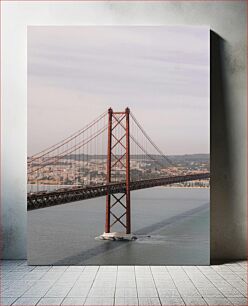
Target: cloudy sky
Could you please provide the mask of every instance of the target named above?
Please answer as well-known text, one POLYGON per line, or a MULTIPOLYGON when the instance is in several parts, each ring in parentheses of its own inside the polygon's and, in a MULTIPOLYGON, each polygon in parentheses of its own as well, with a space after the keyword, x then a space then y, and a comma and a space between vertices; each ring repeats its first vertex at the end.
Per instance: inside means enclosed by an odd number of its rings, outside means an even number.
POLYGON ((66 137, 84 126, 106 110, 111 106, 116 111, 122 111, 128 106, 153 140, 167 155, 174 154, 209 153, 209 27, 185 26, 63 26, 59 27, 51 26, 43 27, 28 27, 28 155, 34 154, 66 137))

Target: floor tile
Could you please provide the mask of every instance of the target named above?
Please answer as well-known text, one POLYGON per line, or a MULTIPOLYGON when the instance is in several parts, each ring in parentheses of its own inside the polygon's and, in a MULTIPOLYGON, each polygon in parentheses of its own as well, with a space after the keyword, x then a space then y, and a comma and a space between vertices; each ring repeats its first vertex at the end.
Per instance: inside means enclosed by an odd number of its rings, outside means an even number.
POLYGON ((28 272, 18 272, 12 271, 14 272, 9 272, 5 275, 5 279, 18 280, 24 279, 23 278, 24 276, 28 274, 28 272))
POLYGON ((241 293, 237 290, 231 286, 222 287, 218 286, 219 291, 226 297, 243 297, 242 293, 241 293))
POLYGON ((52 280, 56 281, 57 280, 62 276, 63 272, 50 272, 50 270, 44 274, 41 278, 41 280, 52 280))
POLYGON ((178 290, 180 294, 183 298, 186 297, 201 297, 201 294, 194 288, 189 289, 185 289, 181 288, 183 289, 178 288, 178 290))
POLYGON ((48 306, 53 305, 57 306, 61 304, 63 300, 63 298, 42 298, 38 303, 37 305, 41 305, 48 306))
POLYGON ((116 288, 115 295, 115 297, 123 297, 128 298, 128 297, 132 298, 133 297, 137 297, 137 289, 135 288, 129 288, 123 287, 121 288, 116 288))
POLYGON ((135 280, 127 280, 123 279, 121 280, 117 280, 116 285, 116 287, 122 287, 120 288, 124 287, 128 288, 132 287, 130 288, 136 287, 136 283, 135 280))
POLYGON ((87 284, 92 284, 95 280, 95 276, 93 277, 87 277, 84 275, 80 275, 76 282, 78 284, 84 284, 82 283, 87 284))
POLYGON ((77 285, 73 286, 71 290, 69 292, 67 296, 70 297, 87 297, 88 294, 90 290, 91 286, 92 285, 87 285, 81 284, 83 285, 77 285))
POLYGON ((117 266, 100 266, 99 268, 99 272, 117 272, 117 266))
POLYGON ((164 306, 180 305, 185 305, 184 301, 180 298, 175 298, 164 297, 160 298, 161 302, 161 305, 164 306))
POLYGON ((118 266, 118 273, 123 272, 134 272, 135 268, 134 266, 118 266))
POLYGON ((33 272, 44 271, 44 272, 48 272, 51 268, 51 266, 36 266, 33 270, 33 272))
POLYGON ((147 305, 160 306, 161 304, 159 298, 147 297, 145 298, 138 298, 139 304, 139 306, 149 306, 147 305))
POLYGON ((115 288, 113 287, 109 287, 111 288, 92 288, 89 293, 88 297, 114 297, 115 288))
POLYGON ((22 280, 38 280, 42 278, 42 277, 45 273, 45 271, 41 271, 35 272, 31 271, 33 272, 27 273, 22 277, 22 280))
POLYGON ((99 306, 104 305, 109 306, 114 305, 114 298, 99 298, 93 297, 95 298, 88 297, 90 298, 87 298, 84 305, 95 306, 93 305, 99 306))
POLYGON ((43 297, 47 292, 50 288, 52 286, 53 282, 45 281, 39 281, 23 294, 24 297, 43 297))
POLYGON ((161 288, 157 288, 159 296, 160 297, 168 297, 172 298, 176 297, 180 297, 180 295, 177 289, 176 288, 174 289, 161 288))
POLYGON ((228 299, 233 305, 237 305, 241 306, 245 305, 246 306, 248 305, 248 299, 246 298, 228 298, 228 299))
POLYGON ((36 305, 40 299, 41 298, 34 297, 30 298, 26 297, 22 297, 18 299, 14 302, 13 306, 14 305, 22 305, 27 306, 27 305, 29 306, 36 305))
POLYGON ((224 298, 204 298, 208 305, 213 306, 222 305, 226 306, 227 305, 232 305, 231 303, 228 299, 223 297, 224 298))
POLYGON ((201 288, 203 287, 197 287, 198 290, 201 296, 205 297, 216 298, 222 298, 223 296, 223 294, 218 290, 214 287, 207 287, 201 288))
POLYGON ((86 266, 84 270, 85 273, 93 272, 97 272, 98 271, 100 267, 98 266, 86 266))
POLYGON ((86 299, 84 298, 65 298, 62 303, 61 305, 74 305, 83 306, 85 302, 86 299))
POLYGON ((138 305, 138 298, 128 298, 120 297, 116 297, 115 300, 115 305, 123 306, 128 305, 132 306, 133 305, 138 305))
POLYGON ((14 300, 18 299, 14 297, 15 298, 5 297, 1 297, 0 300, 0 304, 1 306, 10 305, 16 301, 14 300))
POLYGON ((203 298, 195 297, 183 297, 183 299, 186 305, 198 306, 207 305, 207 304, 203 298))
POLYGON ((68 284, 62 285, 56 285, 56 284, 50 288, 46 294, 45 297, 51 297, 55 298, 60 297, 65 297, 67 295, 71 288, 71 285, 66 285, 68 284))
POLYGON ((141 288, 147 287, 152 288, 150 287, 155 287, 155 283, 154 283, 153 279, 136 278, 136 282, 138 287, 143 287, 141 288))
POLYGON ((85 268, 85 266, 69 266, 66 270, 66 272, 83 272, 83 271, 85 268))
POLYGON ((170 277, 169 273, 162 273, 158 274, 153 274, 153 279, 156 280, 172 280, 171 275, 170 277))
POLYGON ((29 288, 11 288, 11 287, 7 289, 2 292, 1 295, 3 297, 15 297, 17 298, 23 295, 28 289, 29 288))
POLYGON ((63 272, 67 270, 68 266, 52 266, 50 270, 50 272, 63 272))
POLYGON ((150 287, 152 288, 146 287, 139 287, 137 288, 138 290, 138 297, 158 297, 158 293, 155 287, 150 287))
POLYGON ((100 288, 98 287, 110 288, 115 287, 115 281, 113 280, 114 281, 110 280, 112 281, 101 280, 98 280, 94 281, 94 282, 92 286, 92 288, 100 288))
POLYGON ((136 275, 133 273, 118 273, 117 276, 117 280, 123 280, 125 279, 130 280, 134 280, 136 279, 136 275))

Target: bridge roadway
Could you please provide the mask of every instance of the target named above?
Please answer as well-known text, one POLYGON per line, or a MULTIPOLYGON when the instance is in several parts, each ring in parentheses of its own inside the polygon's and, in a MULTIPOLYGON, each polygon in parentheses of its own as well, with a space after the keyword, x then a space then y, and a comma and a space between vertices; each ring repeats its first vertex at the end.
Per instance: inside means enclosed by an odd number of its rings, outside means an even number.
MULTIPOLYGON (((27 209, 30 210, 38 209, 58 205, 88 199, 108 195, 106 194, 125 193, 125 182, 121 182, 119 183, 114 183, 103 185, 92 186, 84 187, 70 189, 61 191, 57 191, 38 193, 29 193, 27 197, 27 209)), ((206 179, 210 177, 210 172, 205 172, 203 173, 194 174, 179 176, 163 177, 151 179, 141 180, 135 181, 131 181, 130 186, 130 190, 135 190, 149 188, 153 187, 166 185, 188 181, 206 179)))

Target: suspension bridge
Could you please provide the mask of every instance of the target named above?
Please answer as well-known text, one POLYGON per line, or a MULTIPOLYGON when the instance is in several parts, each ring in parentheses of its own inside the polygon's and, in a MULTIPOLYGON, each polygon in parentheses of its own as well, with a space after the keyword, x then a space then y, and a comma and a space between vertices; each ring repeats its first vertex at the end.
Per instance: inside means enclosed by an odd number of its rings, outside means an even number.
POLYGON ((28 183, 27 206, 28 210, 32 210, 83 200, 102 196, 106 196, 105 233, 112 233, 117 223, 127 235, 131 233, 131 204, 130 191, 135 190, 191 181, 209 179, 210 175, 209 171, 192 171, 174 164, 160 149, 149 136, 134 115, 128 108, 121 112, 114 112, 111 107, 106 112, 81 129, 57 143, 28 158, 28 183))

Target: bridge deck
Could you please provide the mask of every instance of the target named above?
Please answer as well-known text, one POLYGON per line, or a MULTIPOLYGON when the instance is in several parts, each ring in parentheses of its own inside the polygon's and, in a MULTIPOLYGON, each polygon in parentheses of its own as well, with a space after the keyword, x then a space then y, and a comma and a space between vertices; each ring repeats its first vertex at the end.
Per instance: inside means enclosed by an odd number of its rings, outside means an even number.
MULTIPOLYGON (((103 185, 84 187, 62 191, 45 192, 41 194, 28 194, 27 199, 27 209, 30 210, 43 208, 63 204, 93 198, 108 195, 106 194, 125 193, 125 182, 120 183, 115 183, 103 185)), ((203 173, 180 176, 163 177, 154 179, 149 179, 136 181, 132 181, 130 186, 131 190, 135 190, 154 187, 157 186, 170 185, 170 184, 196 180, 206 179, 210 177, 210 173, 203 173)))

